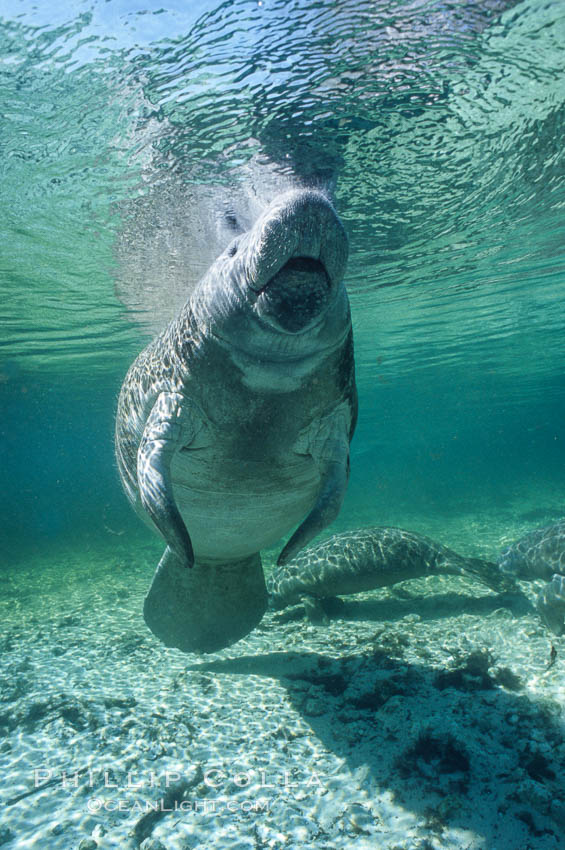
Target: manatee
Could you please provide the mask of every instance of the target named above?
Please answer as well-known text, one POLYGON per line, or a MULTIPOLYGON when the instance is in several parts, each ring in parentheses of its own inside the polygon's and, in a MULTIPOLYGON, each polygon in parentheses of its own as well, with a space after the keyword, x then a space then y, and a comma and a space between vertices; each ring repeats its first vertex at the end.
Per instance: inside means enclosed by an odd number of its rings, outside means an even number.
POLYGON ((405 580, 439 574, 463 575, 477 579, 496 591, 505 591, 514 588, 513 580, 501 573, 497 565, 481 559, 463 557, 452 550, 422 535, 394 527, 370 527, 337 534, 297 555, 293 560, 277 568, 268 576, 267 585, 270 608, 277 610, 300 601, 306 601, 308 614, 317 615, 317 607, 311 601, 386 587, 405 580))
POLYGON ((501 572, 518 579, 530 581, 538 579, 546 580, 547 584, 543 586, 537 598, 537 609, 545 623, 555 634, 560 635, 565 632, 565 518, 556 523, 534 530, 503 550, 499 557, 498 562, 501 572))
POLYGON ((236 237, 209 269, 176 318, 133 362, 120 391, 116 420, 116 457, 126 495, 138 513, 163 536, 166 546, 144 603, 145 623, 164 644, 186 651, 211 652, 235 642, 256 626, 266 609, 268 597, 259 552, 298 525, 278 559, 284 564, 338 515, 349 476, 349 444, 355 427, 357 407, 352 332, 348 299, 343 281, 348 251, 345 229, 324 192, 301 187, 279 196, 248 231, 236 237))

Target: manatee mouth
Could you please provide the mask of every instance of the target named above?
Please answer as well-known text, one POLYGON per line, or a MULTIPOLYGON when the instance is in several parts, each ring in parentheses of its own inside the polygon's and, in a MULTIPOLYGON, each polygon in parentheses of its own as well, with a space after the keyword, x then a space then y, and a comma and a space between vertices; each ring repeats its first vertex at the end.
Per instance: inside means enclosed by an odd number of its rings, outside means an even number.
POLYGON ((296 333, 312 326, 318 319, 328 305, 332 288, 330 279, 322 263, 316 259, 304 256, 296 256, 289 259, 269 281, 259 291, 256 303, 256 310, 259 315, 282 330, 291 333, 296 333))

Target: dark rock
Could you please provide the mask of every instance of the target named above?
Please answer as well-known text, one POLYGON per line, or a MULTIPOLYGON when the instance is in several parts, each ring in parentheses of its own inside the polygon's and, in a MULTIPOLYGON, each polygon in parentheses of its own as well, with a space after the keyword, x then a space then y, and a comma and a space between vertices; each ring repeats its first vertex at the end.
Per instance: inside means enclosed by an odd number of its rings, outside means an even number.
POLYGON ((84 838, 80 840, 78 845, 77 850, 97 850, 98 846, 97 842, 91 838, 84 838))
POLYGON ((137 700, 132 696, 128 697, 104 697, 104 705, 107 709, 116 708, 131 708, 137 706, 137 700))
POLYGON ((78 617, 71 615, 67 615, 61 619, 58 623, 58 627, 66 627, 79 625, 80 621, 78 617))
POLYGON ((82 730, 86 727, 87 723, 84 717, 82 708, 77 704, 64 707, 60 710, 60 716, 78 731, 82 730))
POLYGON ((540 782, 544 780, 554 780, 556 777, 556 773, 550 766, 550 762, 542 753, 536 752, 534 753, 527 751, 520 754, 519 759, 520 766, 524 768, 531 778, 540 782))
POLYGON ((434 681, 435 687, 441 690, 449 688, 465 691, 487 690, 495 687, 496 681, 487 671, 494 661, 488 651, 477 651, 470 654, 463 665, 453 670, 438 673, 434 681))
POLYGON ((165 846, 158 839, 152 838, 147 838, 140 844, 140 850, 166 850, 165 846))
POLYGON ((9 827, 5 826, 0 826, 0 846, 14 839, 16 834, 12 831, 9 827))
POLYGON ((411 776, 422 777, 428 780, 439 779, 443 774, 459 776, 460 791, 464 791, 468 785, 470 774, 470 758, 464 745, 449 733, 445 735, 429 730, 422 732, 411 746, 407 748, 397 761, 397 767, 402 777, 407 778, 411 776))
POLYGON ((406 694, 405 688, 393 679, 386 679, 381 681, 370 691, 362 694, 351 700, 351 704, 358 709, 368 709, 376 712, 380 708, 393 696, 406 694))
POLYGON ((501 667, 495 669, 494 676, 496 683, 509 690, 515 691, 522 690, 524 686, 521 678, 508 667, 501 667))

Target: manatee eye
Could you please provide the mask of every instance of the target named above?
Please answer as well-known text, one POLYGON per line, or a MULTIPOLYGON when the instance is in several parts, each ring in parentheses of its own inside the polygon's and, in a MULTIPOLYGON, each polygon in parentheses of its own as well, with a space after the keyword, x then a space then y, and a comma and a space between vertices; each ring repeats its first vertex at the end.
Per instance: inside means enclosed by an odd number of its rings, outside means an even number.
POLYGON ((225 212, 224 217, 226 223, 230 229, 236 231, 240 229, 238 223, 237 218, 234 212, 230 210, 225 212))
POLYGON ((238 250, 238 245, 237 240, 235 240, 228 246, 227 251, 227 253, 229 257, 234 257, 238 250))

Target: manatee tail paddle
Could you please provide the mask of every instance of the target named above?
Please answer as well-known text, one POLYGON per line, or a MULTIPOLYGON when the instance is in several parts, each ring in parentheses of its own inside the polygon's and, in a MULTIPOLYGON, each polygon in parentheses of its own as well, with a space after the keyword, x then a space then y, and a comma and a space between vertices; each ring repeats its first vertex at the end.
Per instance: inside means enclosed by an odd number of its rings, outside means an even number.
POLYGON ((196 562, 191 570, 187 570, 183 562, 167 547, 156 571, 144 603, 144 619, 153 634, 167 646, 177 648, 185 652, 209 653, 222 649, 247 635, 260 622, 267 607, 267 592, 259 553, 235 562, 213 564, 196 562))
POLYGON ((461 558, 462 565, 461 574, 471 576, 483 583, 495 592, 509 592, 517 590, 517 585, 513 577, 502 572, 497 564, 478 558, 461 558))

